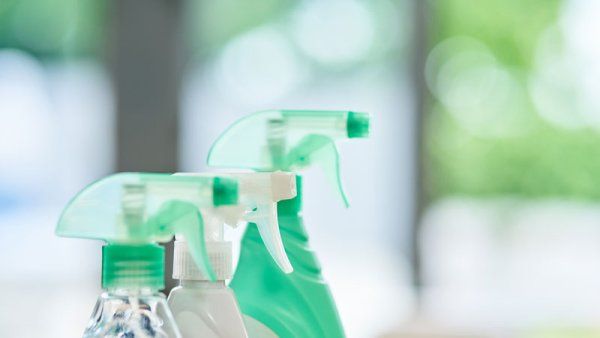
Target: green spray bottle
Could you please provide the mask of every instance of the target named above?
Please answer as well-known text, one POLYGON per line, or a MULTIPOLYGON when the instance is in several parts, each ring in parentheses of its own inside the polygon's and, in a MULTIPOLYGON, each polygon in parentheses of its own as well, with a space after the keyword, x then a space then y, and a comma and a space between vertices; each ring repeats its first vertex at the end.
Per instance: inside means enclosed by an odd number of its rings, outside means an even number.
MULTIPOLYGON (((278 218, 284 247, 295 271, 287 275, 274 264, 262 242, 256 226, 250 223, 243 237, 239 262, 231 286, 237 295, 242 311, 247 317, 247 326, 249 333, 256 332, 255 337, 271 336, 313 338, 337 338, 345 336, 336 307, 328 286, 322 276, 320 264, 310 247, 301 212, 302 200, 302 178, 297 174, 297 196, 293 199, 278 202, 278 218)), ((369 131, 369 114, 344 111, 307 111, 281 110, 259 112, 241 119, 224 132, 213 145, 208 156, 208 164, 212 166, 251 169, 257 171, 297 171, 315 164, 321 166, 329 180, 337 189, 344 203, 348 207, 348 201, 342 185, 339 173, 339 156, 334 141, 343 139, 368 137, 369 131)))
POLYGON ((219 205, 233 205, 237 203, 237 182, 231 178, 184 176, 143 173, 119 173, 100 180, 83 189, 67 206, 60 217, 56 231, 58 236, 102 240, 106 242, 102 249, 102 286, 105 291, 100 296, 83 336, 85 338, 107 337, 166 338, 182 338, 164 296, 158 291, 164 288, 164 248, 155 243, 167 242, 176 235, 186 238, 190 254, 200 270, 211 280, 215 280, 215 274, 211 267, 205 247, 202 208, 212 208, 219 205))

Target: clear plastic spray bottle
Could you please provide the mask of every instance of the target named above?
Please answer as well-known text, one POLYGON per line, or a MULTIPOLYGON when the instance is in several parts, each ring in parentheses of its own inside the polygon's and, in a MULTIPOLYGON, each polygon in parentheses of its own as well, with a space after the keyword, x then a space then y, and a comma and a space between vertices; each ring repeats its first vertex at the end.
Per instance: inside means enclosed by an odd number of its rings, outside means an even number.
POLYGON ((158 291, 164 287, 164 248, 155 243, 168 242, 175 234, 186 239, 191 257, 198 269, 207 275, 213 275, 204 243, 204 229, 201 208, 237 203, 237 183, 232 179, 216 177, 199 177, 177 176, 166 174, 123 173, 110 176, 92 184, 79 193, 67 206, 60 218, 56 231, 58 236, 102 240, 106 242, 102 249, 102 286, 104 290, 99 298, 83 335, 84 338, 182 338, 164 296, 158 291))

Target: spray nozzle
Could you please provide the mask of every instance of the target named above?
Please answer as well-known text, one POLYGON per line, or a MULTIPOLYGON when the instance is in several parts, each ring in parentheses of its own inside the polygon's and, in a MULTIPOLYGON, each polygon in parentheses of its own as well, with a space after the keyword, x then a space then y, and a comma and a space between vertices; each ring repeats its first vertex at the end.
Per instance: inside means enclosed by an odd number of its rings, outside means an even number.
POLYGON ((204 244, 204 224, 201 212, 202 208, 215 206, 215 201, 224 204, 237 204, 237 184, 232 178, 181 176, 166 174, 134 173, 120 173, 102 179, 85 188, 67 205, 60 218, 56 231, 58 236, 104 240, 110 244, 127 245, 140 245, 158 242, 167 242, 177 234, 185 237, 188 242, 193 259, 200 269, 214 279, 214 274, 207 260, 206 248, 204 244))
POLYGON ((212 166, 252 169, 258 171, 296 171, 315 164, 321 167, 329 181, 336 187, 343 202, 347 206, 348 200, 343 188, 340 176, 339 155, 335 144, 336 140, 352 138, 363 138, 369 136, 370 124, 369 114, 345 111, 309 111, 281 110, 255 113, 240 120, 223 133, 213 145, 208 156, 208 164, 212 166))

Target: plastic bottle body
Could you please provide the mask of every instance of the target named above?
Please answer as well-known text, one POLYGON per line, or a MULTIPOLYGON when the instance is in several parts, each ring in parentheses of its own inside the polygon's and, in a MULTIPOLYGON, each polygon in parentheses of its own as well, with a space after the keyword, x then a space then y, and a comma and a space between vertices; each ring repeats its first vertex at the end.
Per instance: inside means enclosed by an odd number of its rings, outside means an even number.
POLYGON ((248 334, 249 338, 279 338, 271 329, 261 322, 247 315, 243 315, 244 321, 248 334))
POLYGON ((313 251, 308 247, 308 239, 303 224, 302 218, 298 215, 283 215, 280 211, 279 222, 284 244, 294 269, 291 274, 284 274, 272 260, 262 242, 256 226, 250 223, 243 239, 240 260, 234 277, 230 285, 237 296, 243 313, 268 327, 279 337, 328 338, 339 338, 345 336, 334 301, 328 286, 322 276, 320 266, 313 251))
POLYGON ((205 281, 182 281, 181 285, 173 289, 168 298, 168 303, 173 312, 174 317, 182 334, 186 338, 244 338, 248 337, 238 302, 232 290, 227 287, 224 281, 211 282, 205 281))
POLYGON ((178 338, 182 337, 176 325, 172 314, 167 304, 165 296, 160 292, 152 290, 131 290, 120 289, 116 290, 108 290, 100 295, 82 338, 120 338, 124 337, 133 338, 178 338))

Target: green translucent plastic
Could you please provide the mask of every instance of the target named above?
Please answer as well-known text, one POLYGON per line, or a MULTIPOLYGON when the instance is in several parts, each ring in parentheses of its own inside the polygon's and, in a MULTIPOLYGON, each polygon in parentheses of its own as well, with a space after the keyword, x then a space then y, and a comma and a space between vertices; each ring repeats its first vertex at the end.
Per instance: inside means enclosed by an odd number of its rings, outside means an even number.
POLYGON ((213 184, 213 196, 214 206, 231 205, 236 205, 238 201, 239 191, 237 182, 229 178, 214 177, 213 184))
POLYGON ((369 136, 370 128, 370 120, 368 115, 363 113, 349 112, 348 114, 347 129, 347 133, 349 138, 360 138, 369 136))
MULTIPOLYGON (((301 214, 301 180, 297 175, 297 198, 278 202, 278 219, 284 247, 294 269, 291 274, 284 274, 272 260, 261 239, 255 223, 249 225, 243 238, 239 263, 231 285, 237 296, 243 313, 260 321, 276 333, 279 337, 330 338, 345 337, 335 304, 328 287, 321 274, 321 269, 317 259, 309 245, 301 214)), ((367 137, 370 129, 369 114, 344 111, 297 111, 283 110, 259 112, 238 121, 222 134, 212 147, 208 159, 208 164, 212 166, 252 169, 258 171, 274 171, 278 170, 295 172, 312 165, 320 165, 347 207, 348 201, 340 179, 339 156, 334 142, 343 139, 367 137)))
POLYGON ((278 110, 259 112, 251 115, 238 121, 225 131, 213 145, 208 156, 208 165, 219 167, 252 169, 258 171, 274 171, 278 170, 295 172, 311 165, 318 165, 323 169, 330 182, 335 186, 344 203, 348 206, 348 200, 343 188, 340 176, 339 163, 339 156, 334 142, 342 139, 362 137, 368 137, 370 126, 369 114, 345 111, 314 111, 278 110))
MULTIPOLYGON (((176 233, 185 237, 192 256, 199 268, 214 281, 214 273, 208 259, 204 238, 204 224, 200 211, 202 207, 215 207, 215 199, 222 203, 237 204, 237 183, 231 178, 213 177, 184 176, 165 174, 137 173, 120 173, 102 179, 88 186, 72 199, 63 212, 56 228, 56 234, 60 236, 104 240, 109 246, 116 245, 129 248, 137 246, 142 248, 146 245, 170 241, 176 233)), ((146 273, 132 267, 121 271, 120 275, 125 274, 138 275, 146 273)), ((118 268, 119 264, 104 264, 104 277, 112 275, 111 267, 118 268)), ((107 262, 113 262, 120 257, 126 262, 130 260, 127 255, 111 255, 107 262)), ((120 251, 112 248, 104 251, 104 256, 108 253, 113 254, 120 251)), ((144 264, 148 266, 154 261, 149 258, 144 264)), ((135 280, 146 281, 141 276, 135 280)))
POLYGON ((285 274, 277 267, 266 250, 255 225, 250 223, 242 240, 240 260, 234 277, 230 285, 236 294, 243 313, 252 317, 266 325, 280 337, 302 337, 311 338, 344 337, 344 331, 332 296, 328 286, 321 273, 321 268, 316 256, 309 246, 307 235, 300 212, 301 206, 301 182, 298 176, 297 184, 298 194, 295 199, 278 202, 278 218, 283 242, 294 269, 293 273, 285 274))
POLYGON ((104 289, 138 287, 142 286, 157 290, 164 289, 164 247, 154 244, 130 245, 122 245, 115 244, 102 246, 102 286, 104 289), (126 274, 128 278, 121 278, 126 274))

